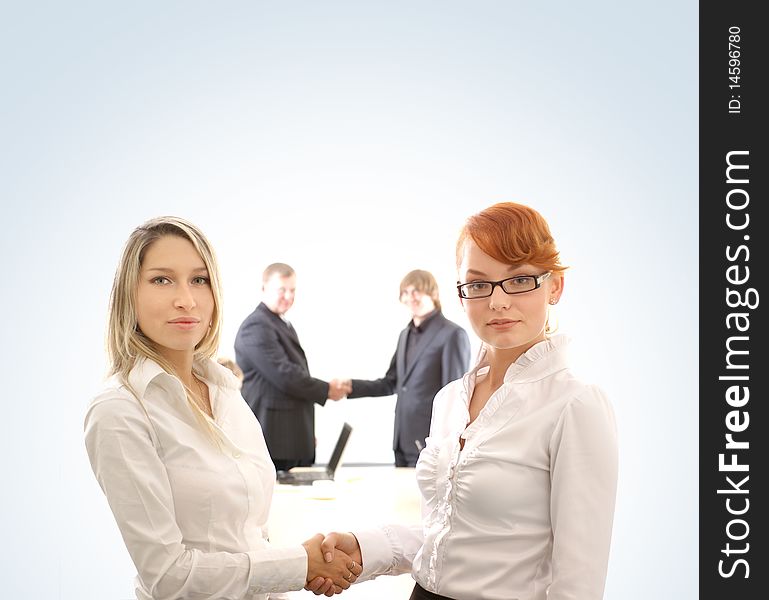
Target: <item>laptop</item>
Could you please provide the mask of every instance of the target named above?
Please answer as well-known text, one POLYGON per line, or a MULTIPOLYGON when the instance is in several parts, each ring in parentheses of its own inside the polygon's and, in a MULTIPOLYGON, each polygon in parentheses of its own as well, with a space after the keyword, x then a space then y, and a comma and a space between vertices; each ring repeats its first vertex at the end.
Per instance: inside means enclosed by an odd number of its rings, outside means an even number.
POLYGON ((278 483, 290 485, 311 485, 315 481, 329 480, 334 481, 335 472, 341 462, 341 458, 350 436, 352 428, 348 423, 344 423, 328 464, 326 467, 295 467, 287 471, 277 471, 277 479, 278 483))

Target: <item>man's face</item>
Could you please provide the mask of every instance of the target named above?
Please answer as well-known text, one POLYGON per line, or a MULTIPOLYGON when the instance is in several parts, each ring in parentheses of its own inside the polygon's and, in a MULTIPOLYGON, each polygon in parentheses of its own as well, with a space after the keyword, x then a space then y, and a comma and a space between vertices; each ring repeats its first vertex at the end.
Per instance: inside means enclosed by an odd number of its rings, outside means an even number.
POLYGON ((287 277, 282 276, 278 273, 274 273, 263 286, 263 302, 272 312, 279 315, 283 315, 290 309, 294 301, 296 285, 296 276, 292 275, 287 277))
POLYGON ((413 285, 402 290, 401 295, 401 302, 410 310, 412 317, 419 318, 424 317, 435 309, 435 304, 433 300, 429 295, 415 289, 413 285))

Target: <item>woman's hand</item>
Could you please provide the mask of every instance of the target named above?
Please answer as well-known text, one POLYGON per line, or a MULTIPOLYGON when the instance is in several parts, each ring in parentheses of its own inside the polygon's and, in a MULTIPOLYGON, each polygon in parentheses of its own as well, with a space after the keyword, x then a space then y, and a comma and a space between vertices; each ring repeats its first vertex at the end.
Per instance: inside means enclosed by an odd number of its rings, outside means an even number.
POLYGON ((324 539, 321 546, 326 561, 331 562, 335 556, 335 550, 340 550, 352 558, 353 561, 362 566, 363 563, 361 550, 357 538, 350 532, 345 533, 339 532, 330 532, 324 539))
MULTIPOLYGON (((363 570, 359 560, 360 554, 359 549, 357 553, 358 560, 354 559, 340 548, 335 551, 332 545, 330 553, 324 553, 321 549, 321 543, 329 539, 321 534, 317 534, 302 544, 308 554, 307 589, 318 595, 331 596, 335 593, 340 593, 354 582, 363 570)), ((357 539, 354 544, 357 546, 357 539)))

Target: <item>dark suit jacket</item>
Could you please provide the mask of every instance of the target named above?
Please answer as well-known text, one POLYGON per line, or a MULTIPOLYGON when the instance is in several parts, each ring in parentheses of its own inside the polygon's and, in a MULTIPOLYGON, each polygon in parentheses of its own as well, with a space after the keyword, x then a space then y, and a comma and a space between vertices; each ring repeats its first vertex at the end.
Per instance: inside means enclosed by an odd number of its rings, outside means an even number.
POLYGON ((237 332, 235 343, 236 362, 241 368, 244 375, 242 394, 261 424, 271 457, 276 460, 313 461, 315 453, 314 434, 314 403, 324 405, 328 395, 328 383, 310 376, 306 357, 295 332, 281 317, 271 312, 263 302, 244 321, 237 332))
POLYGON ((349 398, 390 395, 397 392, 395 415, 393 449, 399 447, 408 454, 418 454, 416 439, 424 446, 425 440, 429 433, 433 399, 436 393, 448 383, 463 376, 468 370, 470 358, 470 344, 467 334, 463 328, 444 317, 439 311, 432 317, 430 327, 422 334, 430 337, 425 339, 420 351, 406 363, 406 346, 409 327, 405 328, 400 334, 396 350, 385 377, 375 380, 352 379, 352 393, 348 394, 349 398))

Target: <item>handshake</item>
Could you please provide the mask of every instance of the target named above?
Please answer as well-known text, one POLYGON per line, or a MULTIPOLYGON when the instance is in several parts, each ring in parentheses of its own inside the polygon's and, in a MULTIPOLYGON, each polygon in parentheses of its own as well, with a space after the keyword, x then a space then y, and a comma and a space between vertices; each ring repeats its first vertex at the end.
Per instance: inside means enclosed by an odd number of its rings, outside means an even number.
POLYGON ((352 392, 352 383, 350 379, 341 379, 335 378, 330 381, 329 384, 328 398, 332 400, 340 400, 346 397, 350 393, 352 392))
POLYGON ((307 581, 305 589, 317 595, 324 595, 330 597, 347 589, 355 582, 362 572, 362 557, 359 543, 352 533, 333 532, 325 536, 317 534, 303 543, 308 556, 308 562, 307 581))

